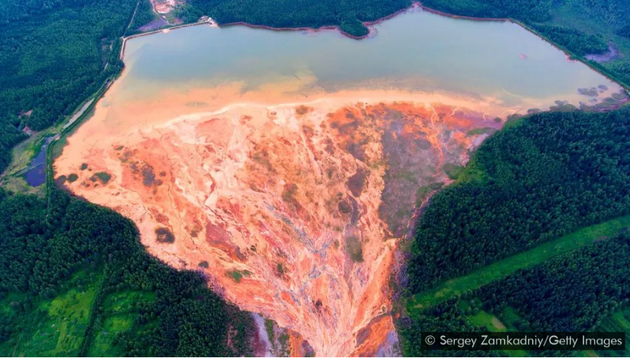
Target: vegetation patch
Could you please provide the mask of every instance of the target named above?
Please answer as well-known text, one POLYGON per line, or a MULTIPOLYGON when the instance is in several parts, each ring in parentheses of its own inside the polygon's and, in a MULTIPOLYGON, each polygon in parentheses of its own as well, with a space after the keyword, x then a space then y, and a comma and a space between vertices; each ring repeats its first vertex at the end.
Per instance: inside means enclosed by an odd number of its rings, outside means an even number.
POLYGON ((71 174, 67 176, 67 181, 71 183, 75 182, 78 178, 78 175, 74 173, 71 174))
POLYGON ((370 172, 362 168, 358 168, 357 172, 347 180, 347 186, 351 192, 355 197, 359 197, 362 192, 363 188, 365 184, 366 178, 370 172))
POLYGON ((425 186, 419 187, 416 193, 416 204, 420 204, 429 194, 442 188, 444 184, 444 183, 440 182, 436 182, 425 186))
POLYGON ((445 163, 442 168, 449 178, 453 180, 457 180, 459 176, 463 171, 464 167, 460 165, 452 163, 445 163))
MULTIPOLYGON (((103 184, 107 184, 111 178, 111 176, 109 173, 105 172, 98 172, 93 175, 93 178, 96 178, 100 180, 103 184)), ((96 180, 91 180, 94 181, 96 180)))
POLYGON ((7 356, 14 352, 19 352, 29 356, 77 356, 84 339, 84 335, 90 321, 91 309, 103 277, 97 273, 88 273, 83 271, 75 274, 66 282, 67 287, 72 287, 38 303, 36 307, 32 308, 25 304, 27 301, 25 297, 15 293, 8 296, 4 301, 8 301, 0 316, 0 322, 8 319, 3 326, 7 339, 0 346, 0 354, 7 356), (17 322, 20 330, 11 330, 17 322))
POLYGON ((86 163, 82 163, 80 167, 80 171, 81 169, 82 171, 88 168, 88 164, 86 163))
POLYGON ((92 333, 92 337, 88 351, 88 356, 121 356, 125 348, 121 346, 120 337, 125 334, 129 334, 139 316, 142 307, 150 304, 156 300, 156 294, 152 292, 127 290, 108 294, 102 305, 102 315, 95 326, 97 329, 92 333))
POLYGON ((143 185, 148 186, 149 186, 153 185, 155 180, 156 176, 151 165, 145 163, 142 167, 141 172, 143 179, 143 185))
POLYGON ((407 304, 407 309, 410 314, 414 315, 425 309, 478 288, 505 277, 519 270, 538 265, 554 257, 592 244, 599 240, 613 236, 630 226, 630 215, 581 229, 573 233, 540 245, 532 249, 519 254, 496 262, 470 274, 447 281, 432 289, 412 297, 407 304))
MULTIPOLYGON (((470 130, 467 132, 467 136, 481 135, 486 134, 492 134, 496 132, 497 132, 497 130, 493 128, 487 127, 485 128, 478 128, 470 130)), ((500 119, 499 117, 499 121, 501 121, 500 119)))
POLYGON ((265 319, 265 326, 268 336, 269 340, 273 346, 275 340, 274 327, 274 323, 273 321, 269 319, 265 319))
POLYGON ((169 229, 161 227, 155 230, 156 236, 156 240, 161 243, 165 243, 170 244, 175 242, 175 238, 173 234, 169 229))
POLYGON ((252 274, 249 271, 245 270, 241 271, 237 270, 233 270, 228 272, 227 271, 227 275, 233 279, 236 283, 240 283, 243 277, 248 277, 252 274))
POLYGON ((357 236, 352 235, 345 237, 345 249, 348 254, 353 262, 360 263, 364 261, 363 256, 362 248, 362 244, 360 240, 357 236))
POLYGON ((276 266, 276 271, 278 275, 278 276, 282 277, 285 273, 285 269, 282 263, 277 263, 276 266))
POLYGON ((208 261, 204 261, 206 260, 199 262, 198 265, 199 267, 207 269, 208 267, 209 269, 209 265, 208 261))

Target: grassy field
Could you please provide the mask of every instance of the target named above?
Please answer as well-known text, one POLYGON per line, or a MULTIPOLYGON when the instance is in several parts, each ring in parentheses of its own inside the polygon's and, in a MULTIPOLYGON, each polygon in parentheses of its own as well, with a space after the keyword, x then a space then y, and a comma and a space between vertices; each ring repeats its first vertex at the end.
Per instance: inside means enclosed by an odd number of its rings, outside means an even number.
POLYGON ((613 236, 621 230, 630 226, 630 216, 625 216, 600 224, 587 227, 570 234, 540 245, 528 251, 496 262, 465 276, 459 277, 445 282, 433 289, 417 295, 411 298, 406 305, 407 311, 412 316, 417 314, 422 310, 468 291, 473 290, 494 281, 505 277, 517 270, 537 265, 555 256, 593 243, 598 240, 613 236))
POLYGON ((151 292, 133 291, 125 291, 112 293, 106 297, 103 303, 101 316, 95 325, 88 350, 87 349, 88 356, 119 356, 123 353, 117 343, 117 335, 130 330, 133 326, 134 320, 137 319, 139 306, 145 303, 149 303, 155 299, 155 294, 151 292))
POLYGON ((70 356, 77 355, 83 342, 86 330, 90 321, 90 315, 95 298, 103 278, 102 273, 81 271, 72 276, 65 286, 71 288, 51 299, 41 302, 35 307, 30 308, 21 306, 24 296, 11 294, 1 302, 2 313, 20 321, 20 332, 15 339, 3 342, 0 346, 0 355, 11 356, 18 354, 26 356, 70 356))
MULTIPOLYGON (((594 331, 599 332, 625 332, 627 338, 630 333, 630 308, 626 305, 604 319, 601 323, 594 331)), ((630 356, 630 345, 626 344, 626 349, 623 351, 589 351, 583 352, 585 355, 596 356, 619 356, 626 357, 630 356)))
POLYGON ((10 294, 0 302, 0 315, 19 322, 19 333, 0 345, 0 356, 78 356, 83 345, 87 344, 86 352, 88 356, 118 356, 123 353, 115 342, 118 334, 132 329, 140 307, 155 300, 155 292, 125 291, 111 293, 101 300, 96 300, 104 277, 103 268, 92 272, 82 271, 74 275, 63 285, 69 289, 48 300, 41 301, 34 307, 27 307, 21 303, 26 302, 24 294, 10 294), (100 312, 96 318, 91 317, 92 312, 100 312))
MULTIPOLYGON (((460 308, 465 312, 469 312, 466 315, 470 321, 470 323, 484 331, 493 332, 513 332, 518 331, 515 326, 509 323, 505 318, 500 319, 495 315, 486 311, 481 309, 473 310, 470 301, 463 300, 459 302, 460 308)), ((527 357, 532 355, 525 350, 506 350, 501 352, 506 356, 517 357, 527 357)), ((479 307, 481 303, 478 299, 475 298, 476 306, 479 307)), ((509 317, 511 316, 504 311, 503 317, 509 317)), ((506 311, 510 310, 516 313, 511 307, 507 307, 506 311)))

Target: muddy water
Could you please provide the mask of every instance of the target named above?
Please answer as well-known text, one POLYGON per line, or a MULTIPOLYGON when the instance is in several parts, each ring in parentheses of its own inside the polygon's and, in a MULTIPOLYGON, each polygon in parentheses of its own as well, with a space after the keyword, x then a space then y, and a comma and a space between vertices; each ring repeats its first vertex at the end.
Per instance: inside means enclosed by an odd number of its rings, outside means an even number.
POLYGON ((71 191, 93 202, 110 207, 135 221, 147 251, 176 268, 201 270, 214 290, 243 309, 255 312, 290 330, 287 347, 294 355, 312 351, 319 355, 368 355, 397 353, 389 283, 396 250, 413 217, 414 209, 441 187, 450 183, 457 170, 467 162, 470 154, 491 133, 501 128, 509 114, 526 112, 530 108, 548 109, 557 100, 596 103, 620 88, 580 63, 567 61, 563 53, 512 23, 458 21, 414 10, 376 26, 376 36, 357 42, 333 32, 277 32, 236 27, 221 29, 197 26, 127 41, 126 71, 96 106, 95 114, 68 139, 68 145, 54 165, 58 181, 77 173, 77 181, 62 183, 71 191), (579 94, 577 88, 588 88, 589 97, 579 94))
POLYGON ((304 89, 320 87, 326 90, 361 87, 378 79, 386 81, 380 85, 427 91, 439 90, 495 98, 507 104, 544 107, 556 100, 567 100, 575 104, 584 99, 575 90, 580 87, 616 86, 581 63, 567 60, 566 55, 516 24, 505 22, 480 22, 447 18, 416 10, 400 15, 377 26, 378 35, 366 41, 353 41, 333 31, 311 34, 295 32, 278 32, 240 27, 217 29, 204 26, 181 29, 169 33, 138 38, 128 42, 125 60, 130 69, 124 81, 124 94, 134 98, 140 95, 153 95, 157 89, 167 86, 185 89, 194 86, 210 86, 227 82, 242 81, 245 89, 254 89, 264 84, 295 77, 303 81, 304 89))

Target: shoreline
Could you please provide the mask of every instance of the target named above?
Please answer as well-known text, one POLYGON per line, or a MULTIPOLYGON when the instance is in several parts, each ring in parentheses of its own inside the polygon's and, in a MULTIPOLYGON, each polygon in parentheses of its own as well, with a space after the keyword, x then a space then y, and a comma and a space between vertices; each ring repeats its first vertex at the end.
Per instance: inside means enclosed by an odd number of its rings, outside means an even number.
POLYGON ((626 94, 630 96, 630 86, 623 83, 615 78, 610 74, 604 72, 600 69, 591 64, 591 60, 577 56, 568 49, 550 40, 531 27, 518 20, 510 18, 482 18, 451 14, 426 7, 419 2, 415 2, 414 5, 430 13, 450 18, 462 20, 476 21, 509 22, 520 26, 526 30, 565 54, 568 60, 581 62, 592 70, 598 73, 623 88, 626 94))
POLYGON ((520 25, 520 22, 516 22, 509 18, 483 18, 467 16, 451 14, 430 8, 423 5, 419 2, 415 2, 416 6, 428 12, 438 15, 451 18, 464 20, 477 21, 482 21, 505 22, 512 22, 516 23, 520 25))
MULTIPOLYGON (((246 26, 252 28, 259 28, 274 31, 309 31, 314 32, 332 30, 337 30, 343 35, 357 40, 369 37, 372 33, 372 31, 366 35, 361 37, 352 36, 339 29, 339 26, 328 26, 317 28, 302 27, 296 28, 277 28, 261 25, 254 25, 242 22, 223 25, 219 25, 211 19, 208 21, 176 25, 156 30, 121 37, 122 41, 120 53, 120 60, 124 62, 124 58, 126 47, 126 41, 134 38, 156 34, 187 27, 206 25, 213 27, 246 26)), ((374 21, 363 23, 367 26, 371 26, 376 25, 401 14, 414 9, 420 9, 436 15, 448 17, 462 20, 481 21, 512 22, 522 27, 569 56, 571 56, 571 52, 554 43, 521 22, 510 18, 479 18, 449 14, 441 11, 432 9, 422 5, 419 1, 414 1, 411 6, 397 11, 389 15, 374 21)), ((630 88, 593 65, 581 59, 574 60, 581 62, 596 72, 613 82, 617 84, 625 91, 626 95, 630 96, 630 88)), ((125 74, 125 65, 118 74, 108 79, 109 83, 99 90, 94 98, 93 107, 117 80, 125 74)), ((70 127, 76 127, 76 122, 70 127)))
POLYGON ((184 28, 196 26, 207 25, 212 27, 214 22, 206 21, 203 22, 198 22, 194 23, 182 24, 161 28, 161 29, 144 32, 128 36, 121 37, 122 41, 120 54, 119 56, 120 60, 124 62, 124 58, 126 46, 127 41, 130 40, 141 37, 170 32, 170 31, 179 29, 184 28))
MULTIPOLYGON (((347 37, 356 40, 360 40, 368 38, 372 32, 369 30, 367 34, 359 36, 352 35, 341 29, 340 25, 326 25, 315 28, 316 27, 275 27, 264 25, 252 24, 241 21, 222 24, 218 24, 220 28, 226 28, 236 26, 243 26, 255 29, 262 29, 279 32, 290 31, 307 31, 316 33, 322 31, 334 30, 347 37)), ((370 30, 369 27, 379 24, 396 16, 415 8, 421 7, 420 2, 413 2, 411 6, 399 10, 391 14, 372 21, 362 22, 361 23, 370 30)))
POLYGON ((333 30, 338 32, 344 36, 354 40, 362 40, 370 37, 373 33, 371 27, 411 10, 418 9, 437 15, 460 20, 502 22, 509 22, 518 25, 565 54, 570 61, 578 61, 582 63, 609 80, 621 86, 630 97, 630 86, 618 80, 608 73, 594 65, 585 58, 579 57, 566 48, 552 41, 521 21, 510 18, 487 18, 475 17, 451 14, 424 6, 420 1, 413 1, 410 6, 399 10, 391 14, 375 20, 361 23, 369 30, 367 34, 360 36, 356 36, 343 31, 339 25, 325 25, 317 28, 304 26, 298 27, 275 27, 264 25, 253 24, 241 21, 222 24, 212 21, 207 21, 170 26, 157 30, 136 34, 122 38, 122 42, 120 55, 120 59, 124 62, 124 57, 127 40, 133 39, 139 37, 162 33, 166 30, 175 30, 188 27, 204 25, 215 26, 219 28, 227 28, 235 26, 242 26, 254 29, 261 29, 280 32, 289 31, 303 31, 315 33, 333 30))

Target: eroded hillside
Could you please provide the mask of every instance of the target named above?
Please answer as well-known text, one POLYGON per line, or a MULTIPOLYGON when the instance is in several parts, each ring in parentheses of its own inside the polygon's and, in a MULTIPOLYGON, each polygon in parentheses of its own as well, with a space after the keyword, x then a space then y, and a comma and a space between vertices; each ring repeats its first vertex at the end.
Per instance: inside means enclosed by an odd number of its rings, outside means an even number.
POLYGON ((206 276, 211 287, 241 308, 258 313, 299 334, 318 355, 374 355, 396 343, 392 320, 389 283, 397 242, 406 233, 415 208, 435 190, 450 180, 446 172, 453 172, 467 161, 468 153, 492 131, 502 126, 502 121, 479 112, 481 102, 475 104, 476 110, 421 101, 432 98, 406 94, 400 102, 378 93, 364 93, 337 98, 322 96, 314 101, 271 105, 243 102, 206 112, 195 112, 195 106, 213 108, 208 103, 190 102, 190 93, 176 114, 186 107, 191 114, 177 117, 167 110, 146 103, 143 112, 132 106, 110 108, 106 97, 94 117, 72 136, 62 156, 55 162, 56 177, 68 190, 93 202, 112 208, 135 221, 140 230, 142 242, 153 255, 177 268, 199 270, 206 276))

